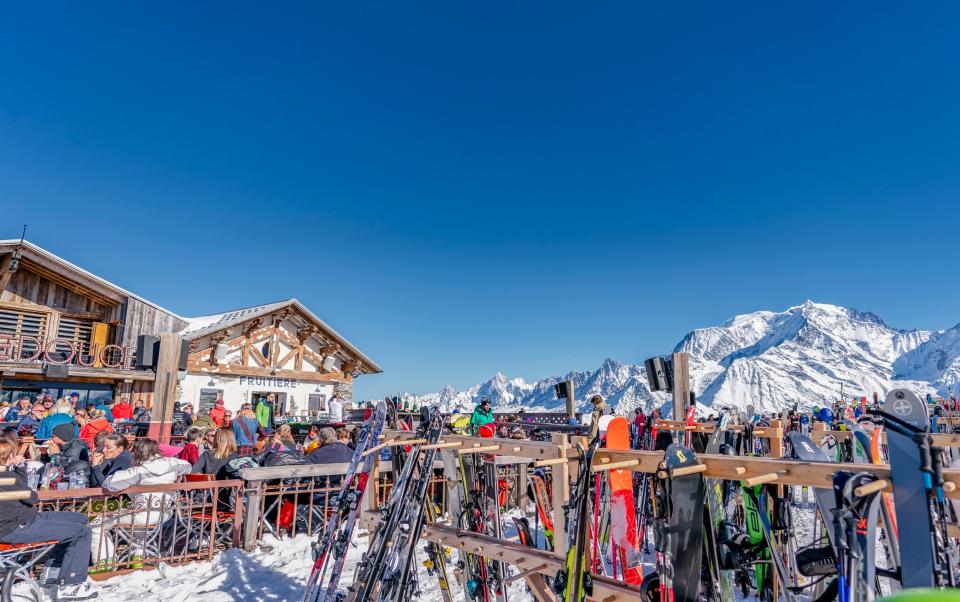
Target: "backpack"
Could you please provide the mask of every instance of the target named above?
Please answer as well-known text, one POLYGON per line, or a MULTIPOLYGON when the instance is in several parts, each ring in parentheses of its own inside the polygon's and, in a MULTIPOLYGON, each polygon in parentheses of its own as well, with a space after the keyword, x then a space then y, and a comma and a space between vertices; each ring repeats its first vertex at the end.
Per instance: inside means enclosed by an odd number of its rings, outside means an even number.
POLYGON ((229 479, 240 479, 240 473, 243 469, 259 467, 259 464, 254 460, 247 456, 232 459, 226 464, 225 471, 225 476, 229 479))

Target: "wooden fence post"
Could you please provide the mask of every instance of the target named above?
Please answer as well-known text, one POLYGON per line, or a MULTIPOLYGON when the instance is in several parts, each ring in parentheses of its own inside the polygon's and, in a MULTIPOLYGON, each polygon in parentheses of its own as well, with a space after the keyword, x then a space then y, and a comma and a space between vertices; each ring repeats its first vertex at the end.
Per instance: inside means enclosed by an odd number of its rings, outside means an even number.
MULTIPOLYGON (((568 548, 565 525, 565 509, 569 505, 570 495, 570 477, 569 462, 551 466, 552 478, 552 495, 554 534, 554 553, 564 559, 568 548)), ((550 440, 558 446, 558 457, 565 458, 569 447, 568 435, 561 433, 553 433, 550 440)))
POLYGON ((261 518, 260 514, 261 510, 261 493, 262 481, 248 482, 247 495, 247 502, 245 510, 245 516, 243 520, 243 550, 250 551, 256 547, 258 540, 258 531, 261 518))
POLYGON ((771 419, 769 427, 771 431, 769 434, 769 441, 770 457, 775 458, 782 458, 783 454, 783 434, 782 421, 778 419, 771 419))
POLYGON ((815 422, 811 428, 810 437, 814 444, 819 445, 827 429, 827 425, 822 422, 815 422))

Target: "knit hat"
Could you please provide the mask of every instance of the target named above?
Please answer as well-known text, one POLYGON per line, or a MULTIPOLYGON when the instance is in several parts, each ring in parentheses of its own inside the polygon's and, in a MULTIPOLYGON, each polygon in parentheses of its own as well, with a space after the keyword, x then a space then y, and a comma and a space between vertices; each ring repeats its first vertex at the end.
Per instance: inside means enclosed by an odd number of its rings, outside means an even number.
POLYGON ((74 425, 71 423, 66 423, 55 426, 52 435, 66 442, 73 441, 76 437, 76 433, 74 425))

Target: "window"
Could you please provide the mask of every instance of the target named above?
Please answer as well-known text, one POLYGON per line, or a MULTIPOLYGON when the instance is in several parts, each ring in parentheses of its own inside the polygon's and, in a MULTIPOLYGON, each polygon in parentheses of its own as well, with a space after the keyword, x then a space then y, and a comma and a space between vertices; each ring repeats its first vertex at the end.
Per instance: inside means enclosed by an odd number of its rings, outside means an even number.
POLYGON ((326 412, 326 394, 308 394, 308 411, 313 412, 326 412))
POLYGON ((201 388, 198 401, 199 406, 198 411, 201 411, 205 409, 210 409, 214 407, 217 400, 222 398, 223 390, 219 389, 201 388))
POLYGON ((61 315, 57 332, 57 338, 66 340, 75 343, 81 342, 90 346, 93 328, 93 322, 89 320, 77 319, 61 315))
MULTIPOLYGON (((43 313, 24 311, 17 309, 0 308, 0 335, 9 335, 15 337, 21 337, 25 336, 41 338, 45 337, 47 324, 47 314, 43 313)), ((38 352, 36 342, 30 338, 18 342, 15 349, 10 349, 11 354, 15 357, 28 357, 38 352)))

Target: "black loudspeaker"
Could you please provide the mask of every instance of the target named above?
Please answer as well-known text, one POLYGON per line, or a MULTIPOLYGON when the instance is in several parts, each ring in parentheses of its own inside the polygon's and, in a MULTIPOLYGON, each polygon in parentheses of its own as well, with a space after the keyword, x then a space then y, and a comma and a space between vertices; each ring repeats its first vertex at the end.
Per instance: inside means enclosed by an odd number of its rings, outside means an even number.
POLYGON ((190 341, 183 339, 181 342, 181 347, 179 356, 178 369, 180 371, 186 371, 189 352, 190 350, 190 341))
POLYGON ((645 360, 644 365, 648 383, 648 386, 651 391, 661 391, 672 392, 672 379, 670 362, 666 358, 658 356, 645 360))
POLYGON ((563 381, 554 385, 555 392, 558 399, 568 399, 571 397, 571 393, 569 385, 569 381, 563 381))
POLYGON ((136 368, 148 368, 155 369, 159 353, 159 337, 150 335, 141 335, 137 337, 136 356, 136 368))
POLYGON ((69 365, 60 365, 48 363, 44 363, 42 369, 43 375, 48 378, 65 378, 69 376, 69 365))

